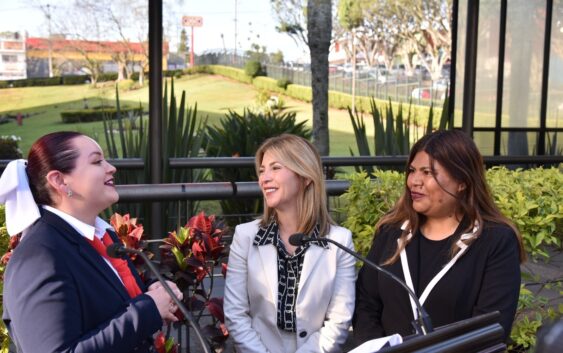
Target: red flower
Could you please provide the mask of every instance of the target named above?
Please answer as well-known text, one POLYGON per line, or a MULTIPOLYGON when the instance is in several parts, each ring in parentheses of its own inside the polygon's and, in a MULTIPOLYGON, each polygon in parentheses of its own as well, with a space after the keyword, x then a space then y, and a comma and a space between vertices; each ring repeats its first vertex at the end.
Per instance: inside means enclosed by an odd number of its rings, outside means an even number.
POLYGON ((156 350, 157 353, 177 353, 178 345, 179 344, 174 343, 174 339, 170 336, 167 340, 163 333, 159 331, 154 341, 154 346, 156 350))

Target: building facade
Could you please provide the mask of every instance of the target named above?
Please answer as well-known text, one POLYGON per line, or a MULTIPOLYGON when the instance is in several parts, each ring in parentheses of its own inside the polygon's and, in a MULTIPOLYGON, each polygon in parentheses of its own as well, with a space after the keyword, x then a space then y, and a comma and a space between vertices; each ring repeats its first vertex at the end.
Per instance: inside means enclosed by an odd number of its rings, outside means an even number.
POLYGON ((17 32, 6 32, 4 33, 0 33, 0 80, 14 80, 27 78, 26 55, 26 45, 25 36, 17 32))

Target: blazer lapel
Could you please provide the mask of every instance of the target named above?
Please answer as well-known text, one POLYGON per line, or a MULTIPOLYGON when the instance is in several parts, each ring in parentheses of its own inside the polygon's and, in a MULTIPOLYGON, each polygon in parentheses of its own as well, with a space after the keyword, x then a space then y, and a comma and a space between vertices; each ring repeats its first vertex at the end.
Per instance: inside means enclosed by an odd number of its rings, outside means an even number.
POLYGON ((262 268, 263 268, 262 274, 265 278, 265 282, 268 284, 270 292, 270 298, 277 311, 278 276, 277 259, 277 251, 275 246, 271 244, 263 245, 257 246, 262 268))
POLYGON ((43 216, 46 222, 52 225, 62 237, 77 248, 79 253, 85 261, 89 262, 92 266, 93 270, 101 274, 104 279, 122 296, 124 300, 129 300, 130 298, 124 286, 106 262, 86 240, 72 227, 62 219, 49 211, 43 210, 44 214, 43 216))
MULTIPOLYGON (((313 272, 319 261, 323 256, 323 252, 328 250, 316 245, 310 245, 306 251, 304 260, 302 270, 300 277, 298 289, 298 297, 310 276, 313 272)), ((315 275, 322 275, 320 272, 315 275)))

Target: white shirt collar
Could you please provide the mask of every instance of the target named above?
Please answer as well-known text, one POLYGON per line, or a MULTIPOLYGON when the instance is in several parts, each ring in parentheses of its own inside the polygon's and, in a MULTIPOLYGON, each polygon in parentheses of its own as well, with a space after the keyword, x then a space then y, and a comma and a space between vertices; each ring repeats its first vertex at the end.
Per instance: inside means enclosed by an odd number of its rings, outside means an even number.
POLYGON ((113 229, 111 225, 99 217, 96 217, 95 226, 92 226, 83 222, 72 216, 62 211, 47 205, 42 205, 43 208, 55 214, 60 217, 76 230, 80 234, 89 240, 93 240, 94 235, 101 239, 105 233, 108 228, 113 229))

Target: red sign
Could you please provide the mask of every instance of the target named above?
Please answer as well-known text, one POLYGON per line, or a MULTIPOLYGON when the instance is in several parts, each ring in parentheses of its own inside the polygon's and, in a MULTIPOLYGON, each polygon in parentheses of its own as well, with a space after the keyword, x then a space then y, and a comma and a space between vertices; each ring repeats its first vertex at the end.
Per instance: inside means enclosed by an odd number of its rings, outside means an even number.
POLYGON ((183 16, 182 19, 182 25, 185 27, 202 27, 203 23, 203 18, 200 16, 183 16))

